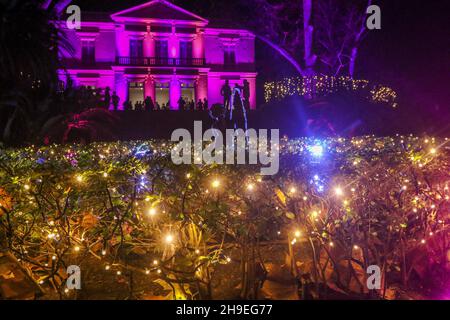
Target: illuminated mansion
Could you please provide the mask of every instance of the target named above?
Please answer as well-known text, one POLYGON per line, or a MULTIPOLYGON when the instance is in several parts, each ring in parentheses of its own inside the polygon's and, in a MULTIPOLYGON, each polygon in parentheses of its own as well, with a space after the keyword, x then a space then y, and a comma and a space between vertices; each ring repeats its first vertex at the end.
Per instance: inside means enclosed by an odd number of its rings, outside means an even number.
POLYGON ((62 50, 60 51, 66 70, 60 70, 60 79, 65 82, 69 77, 73 84, 101 88, 111 87, 111 94, 115 91, 120 98, 119 110, 124 101, 142 101, 148 96, 161 105, 170 101, 171 109, 177 109, 177 102, 181 96, 187 100, 207 99, 209 104, 224 102, 219 90, 227 78, 232 87, 236 83, 242 85, 245 78, 249 83, 250 93, 250 108, 256 108, 255 71, 255 35, 246 30, 210 27, 209 21, 164 0, 155 0, 113 14, 81 12, 81 29, 68 29, 64 21, 60 23, 74 49, 70 54, 62 50))

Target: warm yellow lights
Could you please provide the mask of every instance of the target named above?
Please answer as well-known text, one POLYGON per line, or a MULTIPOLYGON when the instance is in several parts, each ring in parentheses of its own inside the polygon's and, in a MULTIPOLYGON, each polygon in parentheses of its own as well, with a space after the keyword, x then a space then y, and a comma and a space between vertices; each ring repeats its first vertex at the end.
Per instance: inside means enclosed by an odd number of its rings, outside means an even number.
POLYGON ((296 230, 294 233, 294 236, 297 238, 301 236, 301 231, 300 230, 296 230))
POLYGON ((174 240, 174 236, 171 234, 169 234, 165 236, 164 241, 168 244, 172 244, 174 240))
POLYGON ((248 192, 249 191, 253 191, 254 189, 254 185, 252 184, 248 184, 247 187, 248 192))
POLYGON ((148 215, 151 216, 155 216, 157 212, 156 208, 155 207, 151 207, 148 211, 148 215))
POLYGON ((75 246, 74 249, 75 252, 78 252, 82 249, 78 246, 75 246))
POLYGON ((220 181, 217 179, 215 179, 212 183, 212 187, 214 188, 218 188, 220 185, 220 181))
POLYGON ((82 175, 77 175, 76 177, 76 181, 80 183, 84 181, 82 180, 84 180, 82 175))

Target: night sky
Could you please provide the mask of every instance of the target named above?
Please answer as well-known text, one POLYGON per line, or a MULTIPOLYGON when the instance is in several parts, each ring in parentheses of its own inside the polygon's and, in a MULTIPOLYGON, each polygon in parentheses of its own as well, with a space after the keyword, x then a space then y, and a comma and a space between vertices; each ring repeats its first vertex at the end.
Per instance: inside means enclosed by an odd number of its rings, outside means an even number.
MULTIPOLYGON (((357 65, 357 76, 389 85, 396 89, 407 103, 412 104, 416 103, 430 110, 448 112, 450 97, 450 33, 449 22, 450 0, 376 0, 372 3, 380 5, 382 13, 382 29, 371 31, 361 47, 357 65)), ((230 4, 230 0, 176 0, 175 3, 202 16, 211 20, 222 19, 232 19, 244 26, 248 12, 242 11, 242 16, 231 17, 224 13, 224 9, 230 4)), ((82 10, 91 11, 109 11, 113 12, 146 2, 142 0, 125 0, 121 1, 101 0, 76 0, 72 3, 79 4, 82 10)), ((283 70, 275 60, 275 70, 283 70)), ((267 61, 258 61, 259 65, 263 64, 267 65, 267 61)), ((233 6, 239 5, 233 1, 233 6)))

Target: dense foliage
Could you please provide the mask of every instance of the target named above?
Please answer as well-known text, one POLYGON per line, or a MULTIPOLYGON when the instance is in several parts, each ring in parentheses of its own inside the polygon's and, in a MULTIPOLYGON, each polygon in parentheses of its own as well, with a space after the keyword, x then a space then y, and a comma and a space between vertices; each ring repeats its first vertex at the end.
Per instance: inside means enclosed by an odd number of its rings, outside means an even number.
POLYGON ((448 140, 399 136, 392 138, 314 139, 282 140, 280 144, 280 172, 275 176, 260 176, 258 166, 174 165, 170 158, 171 144, 163 141, 96 143, 85 146, 73 145, 3 150, 0 155, 0 240, 32 273, 35 279, 47 289, 54 288, 62 298, 71 296, 64 291, 67 265, 80 264, 89 257, 94 257, 105 271, 120 274, 131 271, 149 275, 148 282, 155 282, 169 290, 167 298, 206 299, 216 296, 210 285, 219 266, 239 262, 241 273, 240 295, 244 298, 257 298, 267 270, 261 251, 263 244, 278 244, 286 259, 278 263, 287 269, 303 288, 303 297, 326 298, 329 291, 350 295, 392 298, 391 291, 394 284, 406 289, 420 289, 426 295, 440 295, 442 289, 449 285, 449 241, 448 237, 449 211, 450 154, 447 145, 448 140), (382 289, 368 292, 366 285, 366 268, 374 263, 382 269, 382 289), (230 258, 232 250, 240 253, 230 258))

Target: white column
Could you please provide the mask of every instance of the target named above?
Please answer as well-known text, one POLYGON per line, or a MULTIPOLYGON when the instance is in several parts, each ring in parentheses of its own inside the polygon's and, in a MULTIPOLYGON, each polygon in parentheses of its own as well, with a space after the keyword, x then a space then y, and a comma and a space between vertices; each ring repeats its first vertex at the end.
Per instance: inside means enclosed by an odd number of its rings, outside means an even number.
POLYGON ((178 110, 178 100, 180 99, 181 95, 181 84, 176 74, 175 73, 172 77, 170 84, 170 104, 173 110, 178 110))

